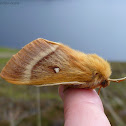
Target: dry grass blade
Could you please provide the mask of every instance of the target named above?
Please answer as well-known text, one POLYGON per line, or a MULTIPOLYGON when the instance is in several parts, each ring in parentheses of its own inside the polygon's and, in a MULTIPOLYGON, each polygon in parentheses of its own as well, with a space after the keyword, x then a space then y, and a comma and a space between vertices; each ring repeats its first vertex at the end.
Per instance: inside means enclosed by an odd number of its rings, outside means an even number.
POLYGON ((107 94, 105 90, 102 90, 102 94, 103 96, 102 100, 105 107, 111 114, 113 118, 114 119, 116 124, 120 126, 125 126, 126 124, 125 123, 118 115, 112 107, 110 103, 109 102, 108 97, 107 99, 107 94))

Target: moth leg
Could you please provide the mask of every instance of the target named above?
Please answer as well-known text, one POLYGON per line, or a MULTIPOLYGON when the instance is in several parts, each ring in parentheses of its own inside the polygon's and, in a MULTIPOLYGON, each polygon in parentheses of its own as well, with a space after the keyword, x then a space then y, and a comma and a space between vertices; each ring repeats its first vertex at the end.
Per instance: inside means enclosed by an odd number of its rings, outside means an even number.
POLYGON ((78 84, 80 85, 64 85, 64 90, 63 91, 64 93, 67 89, 72 88, 78 88, 89 89, 93 89, 90 87, 86 87, 82 84, 78 84))
POLYGON ((81 84, 79 85, 64 85, 64 88, 63 93, 70 88, 79 88, 81 84))
POLYGON ((98 91, 98 95, 99 95, 102 87, 101 85, 98 91))

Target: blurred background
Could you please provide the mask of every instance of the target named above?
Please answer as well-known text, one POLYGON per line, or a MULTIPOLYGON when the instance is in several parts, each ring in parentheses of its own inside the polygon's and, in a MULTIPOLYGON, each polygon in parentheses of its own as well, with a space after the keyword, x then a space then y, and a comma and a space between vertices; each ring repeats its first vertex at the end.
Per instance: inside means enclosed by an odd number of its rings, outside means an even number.
MULTIPOLYGON (((29 0, 0 0, 0 72, 12 55, 19 51, 22 47, 30 42, 35 39, 40 38, 44 38, 53 41, 57 42, 61 42, 77 50, 87 53, 95 53, 108 60, 111 64, 113 72, 111 78, 118 78, 126 76, 126 9, 126 0, 58 0, 35 0, 37 1, 29 0)), ((12 85, 6 82, 0 78, 0 126, 63 126, 64 119, 63 118, 63 104, 58 94, 57 87, 45 87, 37 88, 33 86, 22 86, 12 85)), ((105 110, 105 112, 113 126, 126 126, 126 92, 125 94, 126 86, 125 81, 119 84, 113 83, 109 86, 102 90, 100 96, 102 99, 105 110)))

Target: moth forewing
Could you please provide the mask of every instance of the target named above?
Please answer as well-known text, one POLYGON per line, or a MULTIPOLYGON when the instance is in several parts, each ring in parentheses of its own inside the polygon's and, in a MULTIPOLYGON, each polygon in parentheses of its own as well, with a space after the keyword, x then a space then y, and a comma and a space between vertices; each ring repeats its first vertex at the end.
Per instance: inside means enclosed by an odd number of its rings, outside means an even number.
POLYGON ((90 79, 86 79, 86 75, 84 71, 80 68, 78 56, 77 58, 75 57, 79 55, 80 52, 78 52, 62 44, 53 42, 43 39, 37 39, 25 46, 15 55, 14 55, 3 69, 1 73, 1 77, 7 80, 8 82, 16 84, 29 84, 34 85, 32 84, 43 85, 51 85, 68 84, 68 83, 72 84, 76 82, 79 84, 83 82, 83 84, 90 79), (73 63, 73 58, 74 60, 76 59, 76 63, 73 63))

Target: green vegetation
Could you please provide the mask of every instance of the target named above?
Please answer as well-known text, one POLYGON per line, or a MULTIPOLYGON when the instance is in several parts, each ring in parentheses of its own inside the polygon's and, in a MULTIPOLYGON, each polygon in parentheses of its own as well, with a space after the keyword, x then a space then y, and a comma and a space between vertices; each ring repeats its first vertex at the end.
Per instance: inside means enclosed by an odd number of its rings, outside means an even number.
MULTIPOLYGON (((34 86, 13 85, 8 83, 2 79, 0 77, 0 116, 1 114, 0 121, 0 126, 9 126, 13 124, 15 124, 15 126, 34 126, 39 124, 37 123, 40 123, 45 126, 56 125, 63 125, 63 105, 58 95, 57 87, 45 87, 39 88, 40 92, 38 92, 38 88, 34 86), (38 121, 40 116, 42 122, 38 121), (40 104, 40 111, 37 106, 39 106, 40 104), (40 97, 40 99, 37 98, 40 97)), ((102 99, 106 114, 108 117, 112 125, 115 126, 119 125, 120 126, 125 126, 126 124, 126 109, 125 104, 126 106, 126 99, 125 101, 126 95, 125 91, 126 89, 126 82, 121 82, 123 83, 112 83, 107 87, 101 90, 100 96, 102 99)), ((126 76, 126 63, 112 62, 111 63, 113 73, 111 77, 112 78, 118 78, 126 76)), ((0 72, 10 58, 11 56, 15 54, 18 50, 14 49, 4 48, 0 48, 0 72)))
POLYGON ((18 49, 5 48, 0 47, 0 53, 3 53, 1 52, 6 53, 17 53, 18 51, 18 49))

